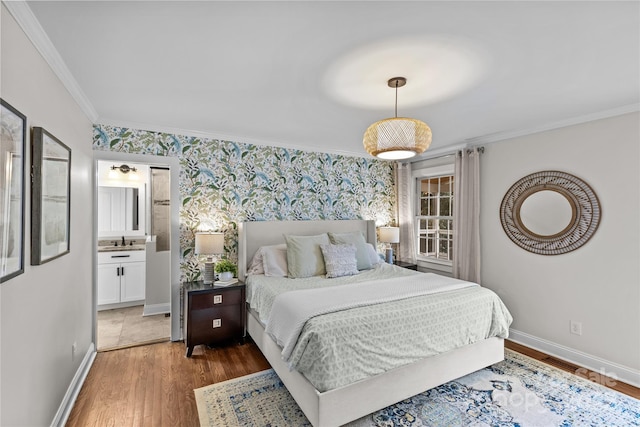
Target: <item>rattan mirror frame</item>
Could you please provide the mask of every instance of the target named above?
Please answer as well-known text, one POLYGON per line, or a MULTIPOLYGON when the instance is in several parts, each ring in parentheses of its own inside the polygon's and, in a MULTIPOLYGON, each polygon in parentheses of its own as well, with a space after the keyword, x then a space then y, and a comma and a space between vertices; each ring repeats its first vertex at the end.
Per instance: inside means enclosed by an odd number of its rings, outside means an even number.
POLYGON ((509 238, 518 246, 530 252, 542 255, 557 255, 567 253, 577 249, 583 245, 593 236, 599 225, 602 212, 599 201, 594 191, 586 182, 571 174, 558 171, 541 171, 526 176, 517 181, 505 194, 500 207, 500 218, 503 229, 509 238), (556 191, 565 197, 571 206, 572 216, 569 224, 559 233, 547 236, 537 234, 527 228, 522 222, 520 214, 520 209, 526 198, 540 191, 556 191))

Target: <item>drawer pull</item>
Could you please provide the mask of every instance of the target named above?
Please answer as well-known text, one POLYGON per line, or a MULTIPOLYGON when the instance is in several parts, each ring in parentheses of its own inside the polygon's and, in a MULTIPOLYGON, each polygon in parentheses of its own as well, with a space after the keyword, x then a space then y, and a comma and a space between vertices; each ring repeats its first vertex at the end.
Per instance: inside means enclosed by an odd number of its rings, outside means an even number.
POLYGON ((213 319, 213 328, 220 328, 221 326, 221 319, 213 319))
POLYGON ((222 302, 222 295, 214 295, 214 304, 221 304, 222 302))
POLYGON ((130 255, 111 255, 111 258, 125 258, 130 257, 130 255))

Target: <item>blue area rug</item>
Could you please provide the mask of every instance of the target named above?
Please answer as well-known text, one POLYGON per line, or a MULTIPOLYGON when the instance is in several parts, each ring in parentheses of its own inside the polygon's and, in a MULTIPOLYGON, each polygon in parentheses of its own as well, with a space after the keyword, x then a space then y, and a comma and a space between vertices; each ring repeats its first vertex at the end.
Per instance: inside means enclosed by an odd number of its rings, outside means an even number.
MULTIPOLYGON (((562 426, 640 426, 640 401, 506 349, 504 361, 405 400, 350 423, 349 427, 380 426, 426 426, 441 427, 462 426, 539 427, 562 426)), ((201 426, 231 427, 236 426, 274 427, 311 426, 278 377, 271 369, 251 375, 197 389, 195 393, 201 426)))

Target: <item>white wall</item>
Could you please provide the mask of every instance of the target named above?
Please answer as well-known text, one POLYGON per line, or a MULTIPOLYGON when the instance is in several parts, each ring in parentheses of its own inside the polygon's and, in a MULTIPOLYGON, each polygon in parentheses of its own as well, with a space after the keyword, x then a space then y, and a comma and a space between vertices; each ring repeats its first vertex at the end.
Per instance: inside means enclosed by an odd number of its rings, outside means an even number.
POLYGON ((591 368, 613 371, 620 377, 638 381, 640 371, 640 114, 632 113, 487 145, 482 159, 481 185, 482 283, 499 294, 514 316, 513 338, 577 361, 592 364, 591 368), (505 234, 500 223, 499 209, 504 193, 521 177, 543 170, 558 170, 576 175, 592 187, 599 199, 602 211, 601 223, 593 237, 584 246, 570 253, 554 256, 537 255, 518 248, 505 234), (569 327, 571 319, 583 323, 583 336, 570 334, 569 327))
MULTIPOLYGON (((0 426, 43 426, 51 423, 84 357, 92 347, 92 287, 93 221, 90 207, 93 199, 92 129, 90 122, 19 27, 3 4, 1 10, 1 63, 0 96, 27 116, 27 127, 42 126, 72 149, 71 177, 71 210, 70 253, 40 266, 30 266, 30 188, 27 180, 26 195, 25 272, 0 286, 1 352, 0 381, 1 385, 0 426), (77 343, 77 353, 72 358, 72 346, 77 343)), ((30 137, 26 152, 30 152, 30 137)))

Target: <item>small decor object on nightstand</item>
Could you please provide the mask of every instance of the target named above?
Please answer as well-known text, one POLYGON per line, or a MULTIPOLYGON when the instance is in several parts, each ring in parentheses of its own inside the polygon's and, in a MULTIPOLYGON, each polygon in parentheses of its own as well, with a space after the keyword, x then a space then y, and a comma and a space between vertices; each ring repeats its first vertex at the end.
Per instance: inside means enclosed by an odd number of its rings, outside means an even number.
POLYGON ((215 266, 215 270, 219 275, 219 280, 225 282, 230 281, 236 275, 237 269, 235 264, 230 261, 226 259, 221 259, 215 266))
POLYGON ((202 232, 198 232, 195 236, 195 255, 208 255, 207 261, 204 264, 204 284, 212 284, 214 281, 214 265, 212 255, 220 254, 224 253, 224 233, 202 232))

